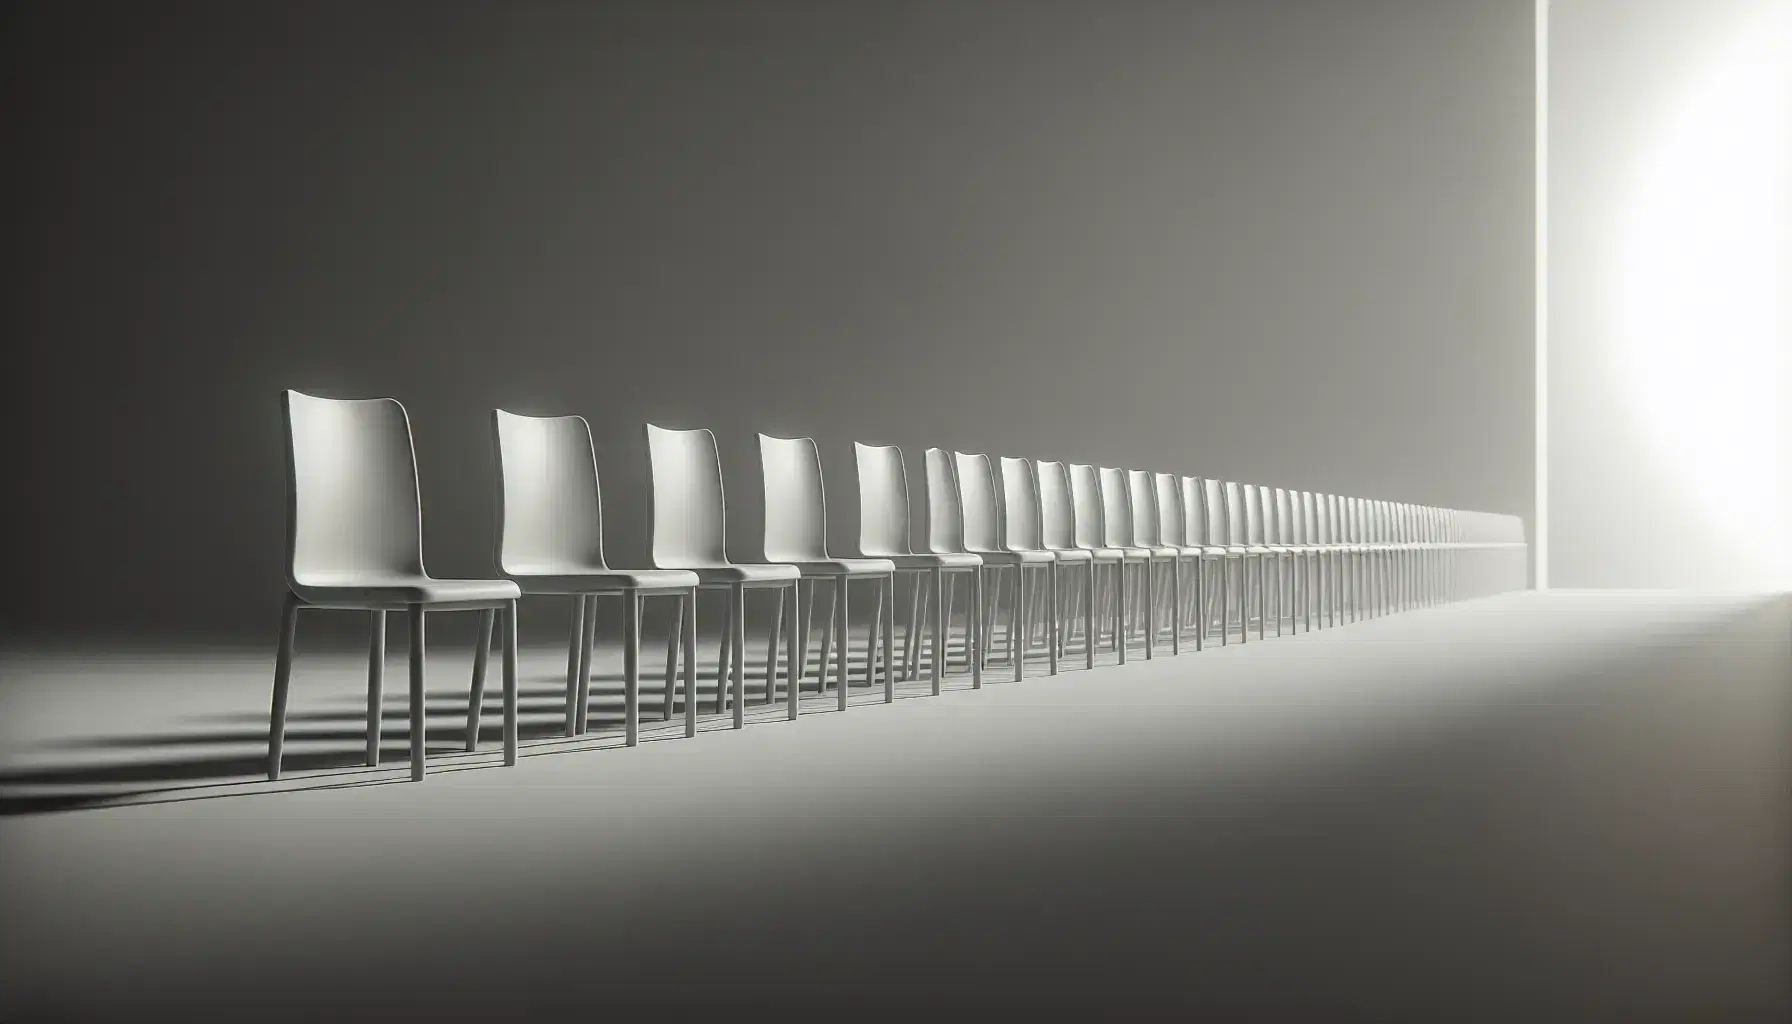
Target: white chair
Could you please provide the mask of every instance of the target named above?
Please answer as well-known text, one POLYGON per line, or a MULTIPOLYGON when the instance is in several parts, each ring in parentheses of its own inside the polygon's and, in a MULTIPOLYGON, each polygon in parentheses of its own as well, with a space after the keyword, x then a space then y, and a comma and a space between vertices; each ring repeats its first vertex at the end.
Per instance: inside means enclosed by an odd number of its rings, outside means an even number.
MULTIPOLYGON (((1210 604, 1205 569, 1209 561, 1218 563, 1219 573, 1218 587, 1223 609, 1226 589, 1226 552, 1223 544, 1215 543, 1215 538, 1222 536, 1208 512, 1208 485, 1200 477, 1182 476, 1180 480, 1186 540, 1193 549, 1199 552, 1193 598, 1194 612, 1197 623, 1197 649, 1203 649, 1211 627, 1210 604)), ((1221 645, 1226 645, 1226 635, 1222 630, 1221 645)))
POLYGON ((1310 559, 1317 549, 1308 530, 1303 504, 1305 492, 1292 491, 1276 488, 1278 533, 1283 543, 1283 549, 1290 559, 1288 586, 1291 600, 1290 619, 1291 632, 1299 632, 1302 624, 1311 632, 1311 609, 1312 597, 1310 559))
POLYGON ((1027 567, 1035 566, 1046 575, 1046 588, 1043 598, 1036 589, 1031 590, 1025 603, 1016 679, 1022 678, 1019 672, 1033 646, 1033 630, 1036 623, 1042 626, 1048 653, 1049 674, 1056 675, 1061 646, 1059 593, 1057 568, 1061 560, 1058 553, 1044 548, 1042 499, 1033 461, 1025 458, 1000 457, 999 462, 1002 522, 1001 539, 1003 548, 1022 559, 1022 576, 1027 567))
MULTIPOLYGON (((1068 466, 1060 461, 1035 461, 1035 473, 1040 495, 1041 523, 1041 546, 1052 554, 1058 566, 1082 566, 1085 586, 1073 602, 1081 612, 1086 668, 1094 669, 1098 636, 1096 623, 1097 561, 1095 550, 1078 546, 1075 503, 1068 466)), ((1061 657, 1068 651, 1068 639, 1075 632, 1061 624, 1059 650, 1061 657)))
POLYGON ((953 463, 962 509, 963 542, 966 550, 979 555, 987 569, 997 571, 994 600, 989 603, 983 646, 986 651, 994 632, 994 619, 999 610, 1001 589, 999 570, 1013 569, 1013 598, 1006 649, 1017 681, 1024 677, 1025 641, 1021 634, 1029 601, 1025 569, 1030 568, 1047 568, 1056 562, 1051 553, 1040 549, 1013 549, 1006 545, 1002 536, 1002 516, 993 467, 987 455, 953 452, 953 463))
POLYGON ((288 508, 286 594, 284 598, 270 717, 268 774, 271 781, 281 776, 288 698, 299 610, 346 610, 370 613, 366 764, 379 764, 387 612, 404 611, 409 623, 410 768, 413 781, 424 778, 426 753, 425 626, 427 612, 481 611, 469 702, 475 710, 482 702, 494 615, 503 612, 504 760, 514 766, 517 758, 517 585, 509 580, 437 579, 425 572, 421 548, 421 502, 410 423, 402 405, 394 399, 334 400, 287 390, 282 396, 287 446, 288 508))
MULTIPOLYGON (((690 570, 696 574, 699 587, 727 594, 727 625, 723 634, 723 654, 717 663, 718 711, 724 700, 723 678, 731 678, 734 729, 745 727, 745 593, 757 589, 778 589, 781 614, 786 590, 790 592, 800 615, 799 572, 795 566, 776 564, 739 564, 729 561, 726 545, 726 505, 719 455, 714 435, 707 429, 676 429, 645 424, 649 465, 648 512, 648 549, 653 568, 690 570)), ((789 672, 787 717, 794 720, 799 713, 797 679, 789 672)), ((687 695, 685 729, 687 737, 697 732, 695 693, 687 695)), ((796 638, 795 616, 785 624, 787 645, 796 638)), ((768 658, 768 691, 776 669, 768 658)))
POLYGON ((1237 483, 1209 479, 1204 482, 1203 497, 1210 547, 1220 552, 1222 571, 1219 589, 1221 637, 1222 646, 1226 645, 1230 631, 1230 615, 1229 580, 1233 566, 1238 567, 1239 587, 1238 602, 1240 613, 1241 643, 1248 642, 1248 608, 1249 578, 1242 505, 1237 483))
MULTIPOLYGON (((1128 489, 1127 509, 1132 528, 1132 544, 1147 552, 1146 571, 1143 588, 1146 604, 1147 659, 1152 659, 1162 632, 1157 624, 1156 610, 1165 596, 1159 594, 1161 580, 1169 584, 1176 576, 1181 551, 1176 547, 1164 544, 1162 536, 1162 517, 1159 509, 1155 474, 1148 471, 1128 470, 1126 474, 1128 489), (1169 568, 1168 576, 1157 572, 1160 565, 1169 568)), ((1175 597, 1170 597, 1172 644, 1172 653, 1180 653, 1180 624, 1175 613, 1175 597)), ((1179 591, 1179 585, 1169 588, 1179 591)))
MULTIPOLYGON (((940 694, 950 649, 952 584, 959 575, 967 578, 970 590, 966 622, 981 622, 983 602, 982 557, 965 551, 913 552, 910 539, 909 498, 906 471, 901 451, 896 446, 875 446, 855 442, 860 524, 859 548, 861 556, 889 560, 897 572, 911 575, 912 584, 908 632, 904 639, 903 668, 910 679, 918 668, 922 606, 931 604, 932 645, 931 666, 933 693, 940 694)), ((966 629, 966 655, 971 667, 973 688, 981 688, 982 660, 977 649, 976 628, 966 629)))
MULTIPOLYGON (((1266 638, 1267 608, 1266 567, 1268 558, 1272 553, 1266 545, 1264 507, 1257 484, 1238 484, 1235 491, 1227 496, 1230 504, 1236 498, 1236 505, 1242 510, 1234 518, 1244 537, 1244 554, 1246 559, 1256 558, 1257 567, 1259 640, 1266 638)), ((1247 601, 1245 628, 1248 633, 1248 605, 1247 601)), ((1248 579, 1245 595, 1248 599, 1248 579)))
MULTIPOLYGON (((924 532, 928 553, 950 556, 973 554, 965 545, 965 511, 953 454, 941 448, 928 448, 924 454, 926 492, 924 532)), ((972 661, 975 685, 980 685, 982 669, 987 666, 996 602, 988 596, 989 575, 981 568, 978 573, 979 600, 973 614, 966 617, 964 650, 976 653, 972 661)), ((942 627, 947 639, 946 648, 950 648, 950 616, 945 614, 942 627)), ((915 663, 911 660, 909 676, 913 679, 915 663)), ((980 565, 985 565, 982 557, 978 556, 980 565)))
POLYGON ((1126 646, 1122 639, 1128 627, 1128 611, 1125 600, 1124 567, 1127 557, 1126 549, 1107 544, 1108 531, 1105 519, 1101 474, 1094 466, 1080 464, 1066 464, 1066 473, 1069 482, 1076 548, 1091 552, 1092 571, 1103 565, 1111 567, 1111 587, 1099 589, 1092 597, 1096 604, 1093 612, 1097 630, 1089 641, 1091 645, 1100 645, 1102 624, 1111 626, 1112 645, 1121 664, 1126 663, 1126 646))
MULTIPOLYGON (((663 717, 671 719, 676 681, 676 656, 680 634, 684 633, 686 700, 695 692, 695 599, 698 576, 683 570, 630 570, 609 568, 604 557, 600 483, 588 422, 580 416, 537 417, 493 410, 493 427, 500 479, 499 523, 496 562, 499 571, 516 582, 524 595, 562 595, 574 598, 565 728, 567 737, 587 732, 591 668, 599 597, 621 597, 624 609, 624 729, 626 746, 638 744, 640 628, 643 601, 651 596, 676 600, 677 616, 669 636, 663 717)), ((479 708, 469 711, 467 746, 475 750, 479 708)))
MULTIPOLYGON (((1283 620, 1291 618, 1292 598, 1289 592, 1291 584, 1284 570, 1285 560, 1292 560, 1295 555, 1291 523, 1287 515, 1285 489, 1263 486, 1258 488, 1258 497, 1262 512, 1262 531, 1263 547, 1269 551, 1267 558, 1273 558, 1276 583, 1276 636, 1282 636, 1283 620)), ((1267 605, 1263 612, 1267 616, 1267 605)))
MULTIPOLYGON (((1155 623, 1148 590, 1153 554, 1150 550, 1137 545, 1134 537, 1130 501, 1130 487, 1127 470, 1102 466, 1099 470, 1101 512, 1105 547, 1120 551, 1123 557, 1120 565, 1118 598, 1123 609, 1144 607, 1147 638, 1155 623), (1131 565, 1142 571, 1133 573, 1135 580, 1142 574, 1147 585, 1142 591, 1147 595, 1143 602, 1133 602, 1129 594, 1129 581, 1125 570, 1131 565)), ((1119 639, 1122 664, 1132 637, 1137 630, 1136 617, 1122 613, 1123 632, 1119 639)), ((1146 642, 1146 658, 1152 658, 1154 643, 1146 642)))
MULTIPOLYGON (((1158 473, 1153 476, 1160 540, 1163 546, 1175 552, 1170 580, 1172 627, 1172 654, 1179 654, 1183 624, 1187 621, 1188 588, 1184 586, 1183 563, 1188 561, 1195 572, 1191 580, 1194 590, 1198 593, 1202 575, 1202 548, 1189 542, 1188 518, 1184 508, 1182 478, 1170 473, 1158 473)), ((1196 650, 1200 651, 1203 646, 1201 634, 1198 630, 1195 637, 1196 650)))
MULTIPOLYGON (((836 673, 839 711, 848 708, 850 681, 850 628, 849 605, 850 583, 856 580, 877 583, 876 604, 866 648, 866 682, 873 685, 881 634, 886 703, 895 701, 893 654, 895 564, 885 558, 841 558, 827 551, 825 488, 818 449, 812 438, 782 438, 759 433, 764 501, 763 553, 766 563, 795 566, 804 581, 826 581, 830 587, 830 626, 824 628, 818 679, 824 691, 832 636, 837 630, 839 639, 836 673)), ((791 684, 794 691, 805 676, 807 639, 789 650, 796 667, 791 684)), ((799 600, 797 615, 805 627, 812 608, 799 600)), ((773 675, 768 664, 768 700, 773 675)))

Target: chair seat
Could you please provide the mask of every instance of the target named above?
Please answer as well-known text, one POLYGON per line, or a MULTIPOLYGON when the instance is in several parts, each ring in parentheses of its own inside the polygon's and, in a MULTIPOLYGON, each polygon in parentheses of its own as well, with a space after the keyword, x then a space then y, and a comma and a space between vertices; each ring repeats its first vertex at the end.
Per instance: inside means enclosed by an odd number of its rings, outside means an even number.
POLYGON ((291 591, 309 605, 340 608, 392 609, 413 605, 492 605, 520 598, 522 589, 512 580, 438 579, 424 575, 394 576, 358 573, 345 573, 326 576, 314 574, 305 583, 291 582, 291 591))
POLYGON ((707 586, 728 585, 739 583, 751 585, 777 583, 800 579, 800 574, 796 566, 780 564, 748 564, 727 563, 712 565, 683 567, 697 575, 699 585, 707 586))
POLYGON ((869 576, 886 575, 893 573, 897 567, 892 560, 883 558, 842 558, 814 561, 806 561, 789 563, 797 568, 803 577, 869 576))
POLYGON ((1013 551, 982 551, 976 552, 985 564, 996 565, 1039 564, 1051 563, 1055 560, 1053 552, 1042 549, 1032 549, 1017 552, 1013 551))
POLYGON ((620 593, 630 591, 686 590, 699 584, 697 573, 686 570, 658 569, 615 569, 609 568, 582 570, 561 566, 513 567, 508 573, 526 594, 565 594, 620 593))
POLYGON ((1266 546, 1258 545, 1250 545, 1242 548, 1243 553, 1247 555, 1265 555, 1276 554, 1275 550, 1266 546))
POLYGON ((1159 545, 1146 548, 1151 558, 1168 559, 1173 559, 1179 557, 1180 551, 1177 547, 1165 545, 1159 545))
POLYGON ((967 552, 946 552, 942 553, 919 553, 879 556, 892 562, 898 570, 954 569, 972 569, 983 565, 983 559, 978 555, 967 552))
POLYGON ((1103 562, 1121 561, 1125 556, 1123 549, 1102 547, 1099 548, 1088 548, 1079 550, 1088 550, 1095 561, 1103 562))
POLYGON ((1236 549, 1224 546, 1206 546, 1198 549, 1203 558, 1216 558, 1237 557, 1243 555, 1243 549, 1236 549))
POLYGON ((1087 549, 1077 548, 1048 548, 1055 561, 1062 563, 1085 563, 1093 560, 1093 552, 1087 549))

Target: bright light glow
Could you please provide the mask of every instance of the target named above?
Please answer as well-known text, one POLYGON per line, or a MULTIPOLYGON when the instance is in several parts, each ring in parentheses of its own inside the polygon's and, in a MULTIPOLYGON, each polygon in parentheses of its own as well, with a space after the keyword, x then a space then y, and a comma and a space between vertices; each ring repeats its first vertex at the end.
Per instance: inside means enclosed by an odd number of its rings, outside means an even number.
POLYGON ((1791 4, 1775 1, 1690 78, 1639 162, 1624 206, 1614 262, 1615 366, 1621 367, 1645 437, 1651 438, 1665 482, 1692 497, 1714 537, 1764 586, 1792 585, 1792 333, 1786 294, 1792 282, 1792 146, 1792 83, 1786 67, 1792 59, 1791 4))

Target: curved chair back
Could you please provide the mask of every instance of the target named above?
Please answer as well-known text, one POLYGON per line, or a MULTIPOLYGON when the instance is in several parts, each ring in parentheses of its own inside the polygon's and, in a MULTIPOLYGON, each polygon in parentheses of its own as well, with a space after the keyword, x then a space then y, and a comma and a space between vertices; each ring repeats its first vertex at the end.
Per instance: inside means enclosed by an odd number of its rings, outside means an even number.
POLYGON ((1253 546, 1261 546, 1265 541, 1264 532, 1263 508, 1257 485, 1243 484, 1239 486, 1242 510, 1243 543, 1253 546))
POLYGON ((1154 548, 1161 546, 1161 527, 1157 504, 1154 475, 1147 471, 1128 470, 1127 474, 1129 489, 1129 507, 1131 515, 1133 545, 1154 548))
POLYGON ((779 438, 759 433, 758 438, 761 458, 764 501, 764 553, 766 561, 776 563, 827 561, 825 491, 818 449, 812 438, 779 438))
POLYGON ((911 554, 908 489, 902 452, 895 446, 876 446, 855 442, 859 505, 859 551, 863 556, 876 557, 911 554))
POLYGON ((1181 490, 1177 477, 1168 473, 1154 474, 1155 492, 1161 543, 1167 546, 1181 548, 1188 545, 1187 527, 1182 505, 1181 490))
POLYGON ((1275 489, 1276 520, 1277 524, 1276 532, 1278 542, 1284 545, 1296 545, 1302 542, 1299 522, 1294 515, 1294 502, 1296 497, 1294 493, 1279 487, 1275 489))
POLYGON ((1208 478, 1204 482, 1203 503, 1208 542, 1215 546, 1229 546, 1235 543, 1232 522, 1233 503, 1230 499, 1234 484, 1208 478))
POLYGON ((1053 550, 1065 550, 1077 547, 1077 520, 1068 469, 1063 462, 1037 461, 1035 467, 1040 496, 1042 547, 1053 550))
POLYGON ((494 409, 492 418, 500 481, 497 568, 506 575, 571 575, 605 569, 600 484, 588 421, 577 415, 538 417, 494 409))
POLYGON ((1180 480, 1185 541, 1191 546, 1206 546, 1209 542, 1205 514, 1205 490, 1200 478, 1191 476, 1182 476, 1180 480))
POLYGON ((1099 470, 1100 488, 1100 502, 1104 527, 1103 532, 1103 545, 1109 547, 1121 548, 1134 546, 1133 527, 1126 471, 1117 468, 1103 467, 1099 470))
POLYGON ((944 450, 937 448, 927 448, 924 453, 927 516, 926 531, 928 552, 938 554, 964 552, 963 507, 951 456, 944 450))
POLYGON ((1298 514, 1301 525, 1301 536, 1303 545, 1317 545, 1324 542, 1319 525, 1317 496, 1312 492, 1301 491, 1299 495, 1298 514))
POLYGON ((966 550, 973 552, 996 552, 1001 550, 997 494, 992 465, 987 455, 953 452, 963 511, 963 539, 966 550))
POLYGON ((1004 547, 1011 551, 1039 550, 1042 545, 1042 516, 1041 501, 1032 461, 1024 458, 1000 457, 1001 474, 1004 547))
POLYGON ((725 500, 720 462, 715 437, 708 429, 667 429, 650 423, 645 425, 649 456, 648 521, 648 551, 654 568, 687 568, 728 564, 725 535, 725 500))
POLYGON ((1074 511, 1076 547, 1095 550, 1105 546, 1106 531, 1103 513, 1102 490, 1099 472, 1092 465, 1070 464, 1068 468, 1074 511))
POLYGON ((288 581, 293 584, 319 586, 352 584, 357 578, 423 575, 419 489, 409 420, 403 406, 394 399, 334 400, 287 390, 281 395, 287 435, 288 503, 288 581))

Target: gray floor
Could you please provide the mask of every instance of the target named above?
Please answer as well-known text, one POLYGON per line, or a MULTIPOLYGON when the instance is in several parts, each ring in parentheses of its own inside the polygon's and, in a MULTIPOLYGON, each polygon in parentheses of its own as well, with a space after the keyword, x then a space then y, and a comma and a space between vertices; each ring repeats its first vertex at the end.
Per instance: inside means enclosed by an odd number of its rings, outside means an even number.
POLYGON ((522 675, 531 734, 520 766, 502 769, 496 752, 450 753, 465 697, 460 659, 433 662, 431 727, 444 744, 425 783, 404 782, 402 664, 393 662, 389 767, 357 769, 359 667, 349 658, 309 657, 294 682, 295 776, 276 786, 251 781, 265 737, 269 652, 9 656, 0 737, 0 1016, 10 1020, 209 1019, 515 1019, 732 1006, 839 1014, 1082 1016, 1177 1008, 1223 1020, 1780 1021, 1792 1015, 1792 603, 1783 598, 1558 592, 1508 595, 1261 643, 1012 682, 833 713, 818 699, 798 724, 758 713, 737 733, 715 718, 694 741, 652 727, 633 751, 612 737, 553 739, 563 668, 554 651, 531 652, 522 675))

